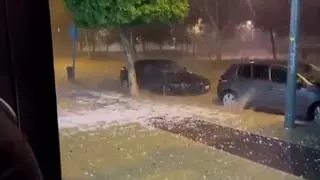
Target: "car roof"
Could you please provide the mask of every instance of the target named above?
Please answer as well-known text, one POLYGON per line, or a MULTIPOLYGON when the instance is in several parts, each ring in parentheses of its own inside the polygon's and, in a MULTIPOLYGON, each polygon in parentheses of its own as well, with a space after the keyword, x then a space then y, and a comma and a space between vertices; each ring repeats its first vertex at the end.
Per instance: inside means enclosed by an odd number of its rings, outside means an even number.
POLYGON ((134 63, 139 64, 164 64, 173 63, 176 61, 165 59, 139 59, 141 60, 136 60, 136 62, 134 63))
MULTIPOLYGON (((264 59, 260 59, 258 60, 254 60, 238 61, 240 62, 236 64, 250 64, 267 65, 271 65, 280 66, 287 67, 288 63, 288 61, 286 60, 276 60, 264 59)), ((300 62, 299 61, 298 65, 303 65, 308 63, 300 62)))

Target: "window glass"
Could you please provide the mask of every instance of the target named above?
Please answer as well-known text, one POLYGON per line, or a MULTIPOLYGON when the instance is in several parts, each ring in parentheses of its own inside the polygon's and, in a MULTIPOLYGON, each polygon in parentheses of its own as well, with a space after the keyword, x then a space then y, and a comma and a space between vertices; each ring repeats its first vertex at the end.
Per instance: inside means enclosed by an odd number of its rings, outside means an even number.
POLYGON ((253 68, 253 77, 254 79, 263 80, 269 80, 269 70, 267 65, 254 65, 253 68))
POLYGON ((148 64, 146 66, 145 64, 143 71, 145 74, 149 74, 152 70, 152 68, 153 70, 152 65, 148 64))
POLYGON ((238 70, 238 76, 240 77, 247 78, 251 78, 251 65, 241 65, 238 70))
POLYGON ((170 70, 170 69, 168 64, 163 64, 165 65, 160 65, 157 67, 160 71, 161 73, 165 74, 171 71, 170 70))
POLYGON ((271 71, 271 79, 273 82, 282 83, 286 83, 287 81, 287 71, 283 68, 272 68, 271 71))

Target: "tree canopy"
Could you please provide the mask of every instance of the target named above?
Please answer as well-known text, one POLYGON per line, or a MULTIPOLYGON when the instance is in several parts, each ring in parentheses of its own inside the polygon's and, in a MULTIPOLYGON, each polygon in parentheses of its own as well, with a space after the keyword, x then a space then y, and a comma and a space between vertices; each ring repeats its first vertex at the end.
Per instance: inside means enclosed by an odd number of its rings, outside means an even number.
POLYGON ((75 23, 80 27, 121 27, 133 25, 155 23, 164 23, 183 20, 188 13, 189 7, 188 0, 65 0, 65 4, 67 9, 72 13, 75 23))

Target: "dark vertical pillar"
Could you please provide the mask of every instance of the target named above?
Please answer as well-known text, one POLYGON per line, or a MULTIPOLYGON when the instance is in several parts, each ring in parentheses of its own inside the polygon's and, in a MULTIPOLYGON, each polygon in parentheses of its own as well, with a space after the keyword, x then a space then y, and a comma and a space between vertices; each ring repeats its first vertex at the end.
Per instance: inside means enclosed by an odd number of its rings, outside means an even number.
POLYGON ((0 28, 1 26, 0 30, 0 87, 1 85, 0 92, 0 98, 4 99, 16 112, 16 102, 14 96, 14 84, 13 77, 10 70, 11 67, 10 62, 10 49, 8 46, 8 33, 6 28, 3 28, 6 26, 5 3, 6 2, 2 1, 0 3, 0 28))
POLYGON ((57 109, 54 76, 53 55, 50 25, 49 5, 47 0, 33 0, 32 3, 28 0, 4 0, 5 6, 6 25, 0 28, 6 28, 8 33, 8 45, 10 53, 10 59, 12 72, 15 82, 15 93, 17 108, 17 113, 21 127, 28 137, 28 140, 35 154, 38 161, 45 180, 61 180, 60 158, 59 145, 59 139, 57 117, 57 109))
POLYGON ((300 9, 300 0, 291 0, 291 12, 290 31, 290 35, 289 58, 288 63, 287 84, 286 105, 285 121, 284 124, 285 128, 293 128, 295 123, 296 113, 295 115, 296 101, 296 96, 297 80, 296 82, 297 74, 298 50, 299 38, 299 31, 300 9))

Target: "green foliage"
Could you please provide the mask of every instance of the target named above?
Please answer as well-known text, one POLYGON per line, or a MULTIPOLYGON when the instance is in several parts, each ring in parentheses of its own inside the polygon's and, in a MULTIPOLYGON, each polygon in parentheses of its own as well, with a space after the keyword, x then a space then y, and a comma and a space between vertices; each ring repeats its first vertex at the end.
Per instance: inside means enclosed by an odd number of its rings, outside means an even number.
POLYGON ((71 12, 74 18, 76 24, 80 27, 103 27, 107 28, 112 27, 121 27, 140 24, 159 23, 165 23, 177 21, 182 21, 187 16, 189 8, 188 0, 65 0, 65 5, 67 9, 71 12))

